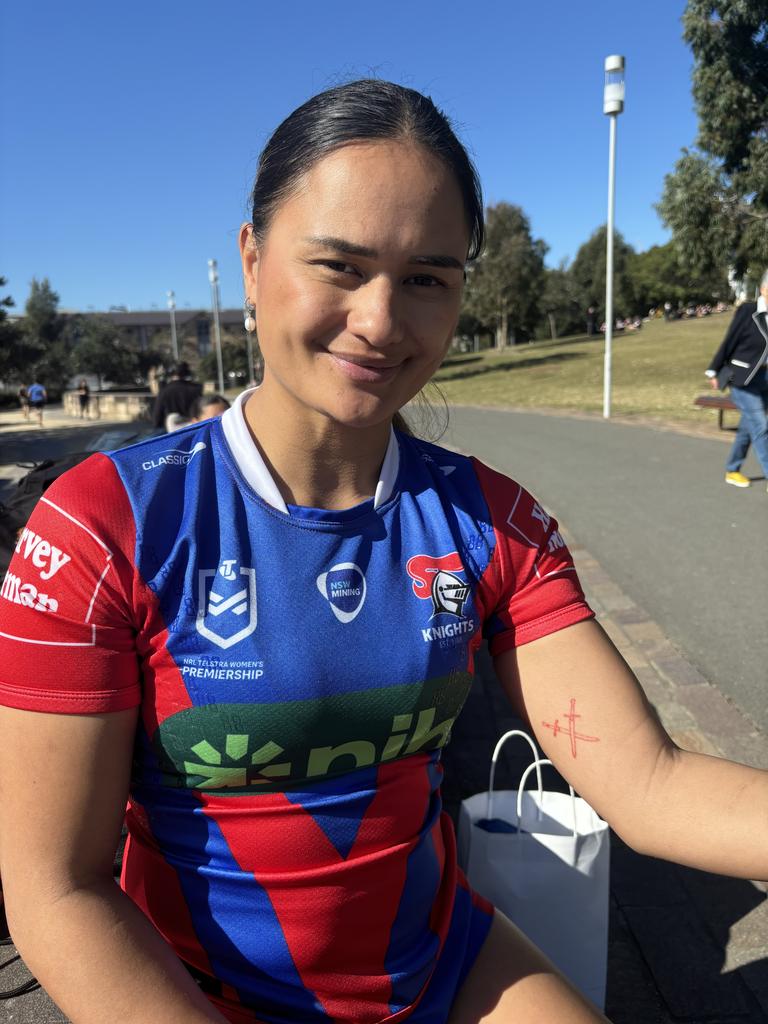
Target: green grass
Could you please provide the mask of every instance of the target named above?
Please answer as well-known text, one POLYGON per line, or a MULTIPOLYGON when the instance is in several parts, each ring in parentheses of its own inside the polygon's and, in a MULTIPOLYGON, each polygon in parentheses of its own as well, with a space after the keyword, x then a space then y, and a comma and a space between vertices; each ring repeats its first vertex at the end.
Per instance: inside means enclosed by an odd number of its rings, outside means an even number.
MULTIPOLYGON (((509 348, 500 353, 488 352, 448 358, 434 377, 449 403, 586 412, 602 412, 604 339, 579 338, 537 342, 509 348)), ((703 373, 725 333, 732 314, 728 312, 699 319, 671 322, 658 320, 645 324, 640 332, 614 336, 612 350, 612 414, 619 416, 646 417, 685 422, 714 422, 714 416, 692 406, 695 396, 709 389, 703 373)))

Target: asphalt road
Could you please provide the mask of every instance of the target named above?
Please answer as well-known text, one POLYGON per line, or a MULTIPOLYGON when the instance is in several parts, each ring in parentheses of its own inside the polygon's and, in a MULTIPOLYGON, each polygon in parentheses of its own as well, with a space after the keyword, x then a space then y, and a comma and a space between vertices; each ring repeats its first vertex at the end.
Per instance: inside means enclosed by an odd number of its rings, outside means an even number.
POLYGON ((694 437, 660 429, 594 419, 465 408, 452 408, 450 427, 440 442, 473 454, 515 478, 534 493, 600 563, 612 579, 659 624, 680 652, 763 730, 768 732, 768 623, 768 492, 758 464, 751 454, 743 469, 754 481, 748 490, 724 485, 725 444, 714 438, 694 437))

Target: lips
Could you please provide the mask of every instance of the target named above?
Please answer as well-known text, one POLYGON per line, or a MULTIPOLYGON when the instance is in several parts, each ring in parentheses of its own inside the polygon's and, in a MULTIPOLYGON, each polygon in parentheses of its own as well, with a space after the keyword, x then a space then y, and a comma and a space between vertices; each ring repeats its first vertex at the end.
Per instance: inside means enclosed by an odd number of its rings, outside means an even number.
POLYGON ((329 352, 337 369, 350 380, 371 383, 386 383, 394 379, 400 367, 401 363, 393 364, 374 361, 361 361, 352 356, 347 356, 329 352))

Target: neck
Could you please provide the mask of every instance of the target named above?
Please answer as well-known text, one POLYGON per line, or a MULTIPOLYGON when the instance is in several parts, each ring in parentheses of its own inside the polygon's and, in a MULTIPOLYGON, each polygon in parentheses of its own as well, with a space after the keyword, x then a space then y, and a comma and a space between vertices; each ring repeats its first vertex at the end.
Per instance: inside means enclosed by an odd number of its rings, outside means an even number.
POLYGON ((347 427, 304 407, 287 410, 283 402, 277 410, 269 388, 261 387, 249 397, 244 407, 245 421, 286 504, 332 510, 347 509, 374 496, 390 437, 390 422, 364 428, 347 427))

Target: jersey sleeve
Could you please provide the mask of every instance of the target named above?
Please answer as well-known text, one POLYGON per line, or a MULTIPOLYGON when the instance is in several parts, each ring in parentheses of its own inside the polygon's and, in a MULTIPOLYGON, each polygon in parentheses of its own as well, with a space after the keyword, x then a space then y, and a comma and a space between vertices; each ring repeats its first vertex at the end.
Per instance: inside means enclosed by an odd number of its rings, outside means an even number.
POLYGON ((61 713, 96 713, 123 710, 140 704, 141 694, 136 646, 136 616, 133 603, 135 530, 130 503, 113 464, 106 456, 96 454, 57 479, 43 494, 25 527, 20 531, 12 560, 0 588, 0 704, 23 709, 61 713))
POLYGON ((493 656, 594 616, 586 600, 570 553, 558 529, 558 525, 533 496, 515 481, 473 460, 490 512, 495 541, 493 557, 481 582, 480 590, 484 612, 484 633, 493 656))

